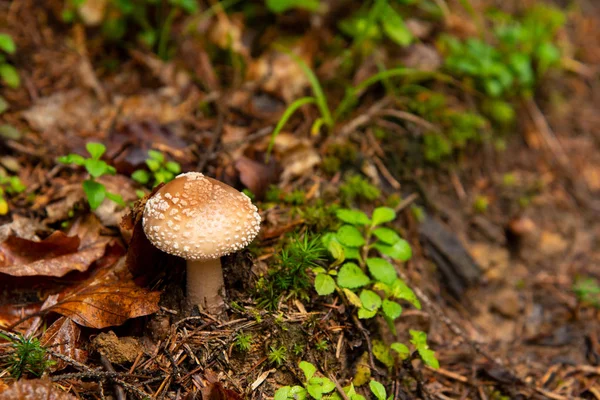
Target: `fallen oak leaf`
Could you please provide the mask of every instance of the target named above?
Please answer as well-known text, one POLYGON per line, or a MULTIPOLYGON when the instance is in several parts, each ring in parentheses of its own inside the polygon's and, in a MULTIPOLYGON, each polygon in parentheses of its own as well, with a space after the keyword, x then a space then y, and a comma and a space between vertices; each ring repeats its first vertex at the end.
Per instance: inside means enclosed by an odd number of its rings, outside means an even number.
POLYGON ((13 236, 9 236, 1 245, 0 262, 4 271, 9 267, 16 265, 33 263, 41 259, 57 257, 77 251, 81 240, 76 236, 70 237, 60 231, 56 231, 45 239, 38 242, 13 236))
POLYGON ((206 387, 201 389, 202 397, 203 400, 241 400, 242 396, 233 390, 224 388, 220 382, 212 382, 206 387))
POLYGON ((0 306, 0 328, 7 328, 12 326, 16 323, 20 321, 24 318, 35 314, 39 312, 42 305, 41 301, 36 303, 22 305, 8 304, 0 306))
POLYGON ((6 389, 0 392, 0 400, 37 400, 41 399, 50 400, 75 400, 77 398, 55 387, 51 381, 46 379, 39 379, 27 380, 23 379, 14 383, 6 389))
MULTIPOLYGON (((44 332, 40 340, 42 345, 82 363, 86 362, 87 356, 87 352, 79 348, 80 342, 81 329, 69 317, 60 317, 44 332)), ((56 363, 51 368, 54 372, 66 368, 68 363, 60 359, 55 359, 56 363)))
MULTIPOLYGON (((111 326, 121 325, 128 319, 151 314, 159 310, 158 303, 160 299, 160 293, 151 291, 137 286, 129 277, 118 276, 115 270, 119 269, 119 265, 115 268, 99 270, 96 275, 72 288, 68 289, 60 295, 57 303, 45 310, 67 316, 80 325, 93 328, 100 329, 111 326)), ((124 257, 119 264, 124 264, 124 257)))
POLYGON ((92 263, 104 255, 107 244, 111 242, 113 238, 100 236, 101 225, 94 216, 86 216, 75 223, 70 230, 71 236, 57 230, 44 240, 38 242, 13 236, 8 237, 5 241, 0 244, 0 273, 18 277, 31 276, 44 276, 61 277, 72 271, 86 271, 92 263))

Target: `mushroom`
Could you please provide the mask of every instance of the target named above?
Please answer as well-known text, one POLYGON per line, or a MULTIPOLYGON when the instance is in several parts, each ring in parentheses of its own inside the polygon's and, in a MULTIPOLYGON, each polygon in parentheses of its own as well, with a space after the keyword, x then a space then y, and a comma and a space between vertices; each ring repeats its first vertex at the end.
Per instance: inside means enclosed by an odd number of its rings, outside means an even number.
POLYGON ((224 183, 195 172, 188 172, 180 175, 159 189, 146 203, 143 214, 143 228, 146 236, 153 245, 164 252, 187 259, 187 295, 192 304, 197 304, 200 309, 217 313, 223 310, 224 302, 221 292, 224 286, 220 257, 242 249, 248 245, 259 232, 261 219, 256 207, 252 203, 249 197, 224 183))

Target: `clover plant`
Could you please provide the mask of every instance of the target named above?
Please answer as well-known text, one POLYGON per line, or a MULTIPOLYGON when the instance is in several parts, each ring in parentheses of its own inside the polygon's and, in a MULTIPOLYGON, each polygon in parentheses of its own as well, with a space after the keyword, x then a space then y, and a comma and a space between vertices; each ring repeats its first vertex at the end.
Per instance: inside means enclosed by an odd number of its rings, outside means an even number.
POLYGON ((0 174, 0 215, 4 215, 8 213, 8 204, 4 196, 5 194, 12 195, 22 193, 26 189, 25 185, 21 182, 20 178, 16 176, 7 176, 0 174))
MULTIPOLYGON (((361 211, 352 209, 340 209, 336 211, 337 218, 344 223, 335 233, 327 233, 322 239, 327 249, 335 260, 328 269, 318 266, 311 269, 315 274, 314 287, 318 294, 324 296, 337 292, 344 296, 356 309, 358 319, 370 319, 380 314, 387 322, 392 332, 396 333, 394 321, 401 316, 403 308, 400 302, 405 301, 419 309, 421 305, 413 290, 401 279, 389 259, 404 262, 412 258, 412 251, 409 244, 394 230, 384 225, 395 220, 396 214, 393 209, 386 207, 378 207, 373 212, 371 218, 361 211)), ((427 346, 425 333, 411 330, 411 341, 424 362, 433 367, 439 366, 433 352, 427 346)), ((400 343, 395 343, 390 347, 404 359, 410 355, 409 347, 400 343)))
POLYGON ((107 149, 103 144, 91 142, 86 144, 86 149, 91 157, 86 158, 78 154, 70 154, 65 156, 59 157, 58 162, 65 164, 83 166, 90 175, 89 179, 85 180, 82 185, 91 209, 96 210, 104 200, 106 198, 120 205, 125 205, 121 196, 117 194, 108 192, 103 184, 96 181, 96 179, 104 175, 115 175, 116 169, 100 159, 107 149))
MULTIPOLYGON (((302 386, 285 386, 278 389, 275 394, 273 400, 303 400, 311 398, 318 400, 324 398, 331 400, 341 400, 342 398, 338 393, 333 391, 336 387, 335 383, 329 378, 316 376, 316 367, 312 364, 305 361, 301 361, 298 366, 304 373, 305 379, 302 386)), ((369 387, 374 397, 378 400, 392 400, 393 394, 388 396, 385 387, 380 383, 372 379, 369 383, 369 387)), ((351 400, 366 400, 365 397, 356 392, 353 383, 343 388, 347 398, 351 400)))
POLYGON ((596 308, 600 309, 600 286, 599 281, 591 277, 587 277, 583 276, 577 278, 574 283, 572 289, 576 296, 579 304, 590 304, 596 308))
POLYGON ((371 219, 361 211, 349 209, 339 209, 335 215, 344 223, 335 233, 328 233, 323 238, 323 242, 336 261, 329 270, 321 267, 312 268, 315 275, 315 289, 319 295, 328 295, 337 290, 343 292, 349 302, 358 309, 358 318, 369 319, 380 313, 391 323, 402 314, 402 306, 395 300, 405 300, 418 308, 422 307, 413 291, 399 278, 393 265, 387 259, 377 256, 371 256, 372 253, 389 257, 399 261, 408 261, 412 255, 410 245, 392 229, 381 225, 392 221, 397 217, 393 209, 385 207, 375 208, 371 219))
POLYGON ((529 9, 522 17, 517 19, 497 11, 493 17, 493 42, 489 43, 477 38, 470 38, 463 41, 453 36, 446 35, 442 37, 441 47, 446 56, 445 67, 451 73, 473 80, 476 86, 489 96, 497 98, 531 93, 538 79, 550 68, 558 65, 561 57, 560 49, 554 44, 556 34, 565 22, 565 14, 559 10, 549 6, 538 5, 529 9))
POLYGON ((16 68, 7 61, 5 55, 13 55, 16 51, 16 46, 11 36, 0 32, 0 79, 3 83, 12 88, 18 88, 20 85, 20 78, 16 68))
POLYGON ((163 153, 155 150, 148 150, 148 158, 145 162, 149 170, 141 169, 135 171, 131 176, 138 183, 145 185, 152 182, 152 188, 162 183, 168 182, 175 178, 175 176, 181 172, 181 167, 179 163, 172 161, 167 161, 163 153))

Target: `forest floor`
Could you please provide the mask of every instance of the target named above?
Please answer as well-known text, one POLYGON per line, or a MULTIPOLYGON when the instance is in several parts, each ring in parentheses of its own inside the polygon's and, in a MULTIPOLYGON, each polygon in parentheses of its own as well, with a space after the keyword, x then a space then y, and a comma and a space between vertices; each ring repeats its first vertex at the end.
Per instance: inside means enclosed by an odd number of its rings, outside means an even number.
POLYGON ((377 35, 355 39, 339 32, 337 22, 367 7, 343 1, 322 1, 328 8, 321 13, 292 9, 276 15, 258 1, 245 8, 235 2, 225 10, 212 1, 192 12, 182 2, 139 2, 148 16, 163 15, 156 44, 144 47, 137 42, 141 29, 132 15, 113 10, 126 26, 119 40, 109 41, 117 26, 95 21, 94 6, 67 23, 63 1, 0 1, 0 33, 10 34, 17 48, 0 59, 17 69, 20 84, 0 86, 0 186, 4 200, 0 209, 0 326, 4 343, 0 344, 0 399, 69 398, 271 399, 280 387, 311 384, 298 367, 301 360, 316 365, 318 374, 335 383, 336 398, 359 399, 347 385, 366 398, 382 398, 368 388, 370 379, 381 383, 393 399, 600 399, 600 5, 584 0, 561 10, 566 22, 551 35, 562 55, 559 63, 541 73, 542 58, 532 61, 536 82, 489 101, 486 82, 454 72, 441 39, 446 34, 461 40, 480 34, 484 11, 496 5, 515 19, 540 2, 472 2, 473 14, 456 2, 397 2, 410 33, 394 31, 383 23, 377 35), (170 178, 179 171, 199 171, 250 194, 263 219, 261 232, 249 249, 223 258, 228 308, 221 316, 203 313, 185 301, 185 263, 153 248, 140 231, 139 211, 161 174, 170 178), (395 257, 367 243, 354 260, 370 278, 365 290, 342 284, 339 272, 356 248, 341 236, 342 210, 360 210, 372 217, 379 206, 396 212, 388 224, 413 250, 395 257), (376 256, 395 267, 394 278, 412 288, 395 298, 366 262, 376 256), (383 71, 410 66, 412 73, 389 74, 354 92, 350 106, 339 115, 322 109, 339 104, 350 89, 383 71), (300 106, 279 131, 278 121, 302 96, 316 96, 300 106), (378 298, 402 306, 402 314, 391 319, 378 298), (346 256, 335 256, 336 247, 321 239, 335 231, 346 256), (367 292, 376 294, 378 314, 367 318, 367 292), (164 16, 170 4, 182 4, 166 29, 164 16), (95 161, 89 163, 89 143, 103 143, 95 161), (420 348, 410 330, 426 333, 427 345, 420 348), (392 343, 407 344, 409 354, 394 354, 392 343), (318 274, 333 287, 313 286, 318 274), (303 65, 315 72, 318 88, 303 65))

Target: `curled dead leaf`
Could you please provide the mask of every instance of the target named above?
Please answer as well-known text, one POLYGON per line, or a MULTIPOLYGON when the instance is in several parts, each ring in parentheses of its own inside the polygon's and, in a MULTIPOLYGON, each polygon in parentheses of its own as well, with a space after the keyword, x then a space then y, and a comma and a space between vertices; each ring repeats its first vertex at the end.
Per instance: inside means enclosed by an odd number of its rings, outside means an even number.
POLYGON ((242 396, 236 392, 232 390, 224 388, 220 382, 209 383, 207 387, 201 389, 202 397, 203 400, 241 400, 242 396))
POLYGON ((0 327, 6 328, 11 326, 21 320, 25 317, 35 314, 39 312, 42 304, 38 302, 38 303, 19 305, 9 304, 0 306, 0 327))
MULTIPOLYGON (((86 362, 87 356, 87 352, 79 348, 81 330, 70 318, 60 317, 45 331, 40 340, 41 344, 51 348, 55 351, 82 363, 86 362)), ((67 366, 66 362, 56 358, 56 363, 51 368, 56 371, 63 369, 67 366)))
POLYGON ((293 178, 305 175, 311 172, 313 168, 321 162, 321 158, 309 139, 299 138, 292 134, 288 133, 280 133, 275 140, 274 150, 280 157, 279 163, 283 166, 283 171, 281 175, 281 181, 284 185, 293 178))
POLYGON ((47 400, 75 400, 77 398, 57 388, 50 380, 42 379, 35 379, 33 380, 21 380, 14 383, 5 390, 0 393, 0 400, 38 400, 42 399, 47 400))
POLYGON ((101 225, 95 217, 87 216, 78 220, 71 228, 68 235, 58 230, 42 241, 34 241, 12 236, 8 237, 0 246, 0 273, 15 276, 46 276, 61 277, 72 271, 86 271, 92 263, 104 255, 106 246, 112 239, 100 236, 101 225))
POLYGON ((216 18, 209 32, 209 36, 210 40, 222 49, 230 49, 235 52, 246 56, 249 55, 249 50, 242 40, 244 26, 243 15, 239 14, 227 16, 223 15, 218 18, 216 18))
MULTIPOLYGON (((264 91, 277 94, 288 103, 290 103, 302 95, 305 90, 310 86, 309 81, 301 67, 287 54, 276 51, 272 51, 266 53, 259 58, 252 61, 248 69, 248 79, 260 82, 264 91)), ((296 53, 301 53, 300 48, 296 48, 296 53)), ((310 62, 302 55, 309 66, 310 62)))
POLYGON ((123 257, 118 265, 109 269, 105 268, 98 271, 95 275, 60 294, 58 301, 54 306, 50 307, 45 311, 55 312, 68 317, 80 325, 100 329, 111 326, 117 326, 122 324, 128 319, 155 313, 159 309, 158 304, 160 297, 160 292, 152 292, 135 284, 127 273, 122 272, 125 261, 123 257))
POLYGON ((260 199, 264 196, 270 184, 275 184, 278 177, 278 172, 273 164, 268 166, 250 159, 242 155, 235 163, 235 167, 240 175, 240 181, 255 195, 260 199))

